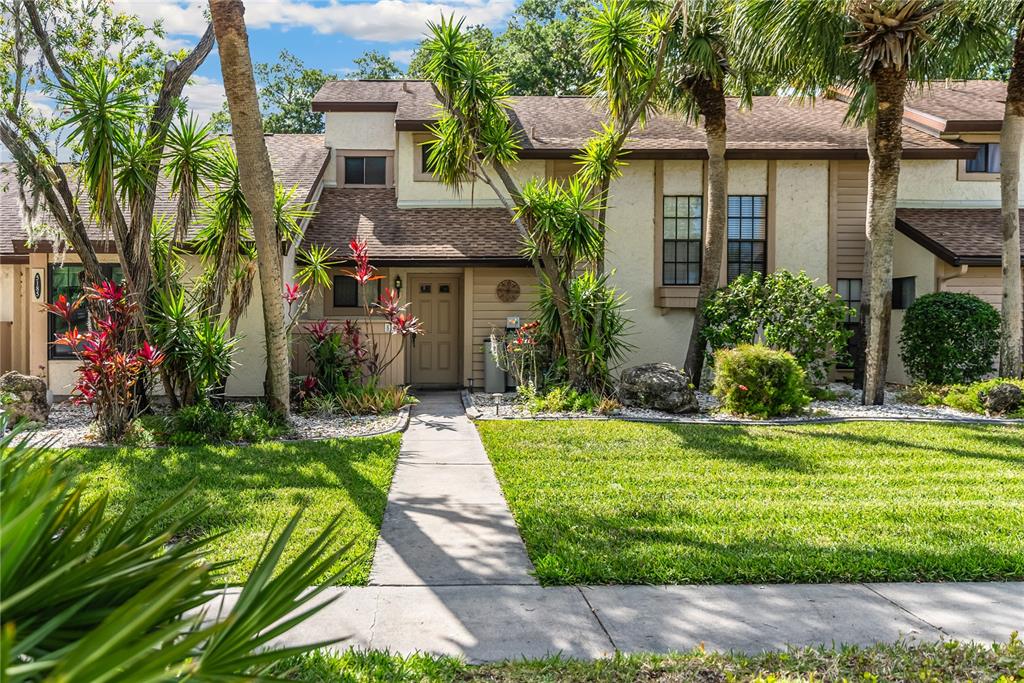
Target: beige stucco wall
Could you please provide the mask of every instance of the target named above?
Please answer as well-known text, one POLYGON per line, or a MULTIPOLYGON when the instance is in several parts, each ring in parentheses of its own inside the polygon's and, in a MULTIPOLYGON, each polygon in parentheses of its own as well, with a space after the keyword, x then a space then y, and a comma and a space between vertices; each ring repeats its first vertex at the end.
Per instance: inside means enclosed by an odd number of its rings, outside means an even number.
POLYGON ((339 149, 391 150, 395 148, 395 112, 330 112, 325 115, 325 146, 339 149))
MULTIPOLYGON (((684 309, 668 309, 664 314, 655 307, 654 274, 655 239, 661 228, 655 225, 655 205, 654 186, 655 162, 636 160, 623 168, 623 176, 613 181, 607 217, 608 226, 606 266, 611 271, 610 280, 619 291, 627 295, 626 315, 633 322, 627 340, 634 346, 626 365, 665 361, 680 367, 685 359, 686 343, 692 323, 692 312, 684 309)), ((698 193, 700 180, 693 184, 694 173, 700 171, 691 164, 672 162, 666 172, 666 187, 671 187, 673 192, 698 193)))
POLYGON ((774 234, 768 237, 775 242, 775 268, 798 272, 802 270, 822 284, 827 283, 828 271, 829 169, 827 161, 777 161, 775 168, 775 214, 772 226, 774 234))
POLYGON ((727 171, 728 193, 735 195, 763 195, 767 193, 768 183, 768 162, 760 160, 737 160, 727 162, 727 171))
MULTIPOLYGON (((397 137, 398 143, 395 165, 395 181, 398 205, 405 208, 454 206, 501 207, 501 202, 496 197, 493 190, 482 182, 468 183, 457 192, 441 183, 427 180, 415 180, 416 160, 416 143, 412 132, 400 132, 397 137)), ((520 186, 532 177, 545 177, 545 162, 541 160, 523 160, 508 169, 512 176, 520 186)), ((492 170, 491 177, 500 188, 500 180, 492 170)))
MULTIPOLYGON (((897 200, 899 206, 911 207, 974 206, 987 206, 998 208, 1000 200, 1000 183, 996 180, 957 180, 958 160, 902 160, 897 200)), ((1024 206, 1024 175, 1020 185, 1021 193, 1021 206, 1024 206)))
POLYGON ((666 196, 677 195, 700 195, 704 192, 702 187, 704 168, 704 162, 699 160, 687 160, 679 161, 665 160, 663 164, 663 191, 666 196))
MULTIPOLYGON (((934 255, 901 233, 896 233, 893 254, 893 278, 915 277, 915 296, 919 297, 935 291, 937 272, 937 260, 934 255)), ((905 310, 894 310, 891 317, 889 361, 887 371, 887 381, 900 384, 911 383, 900 357, 899 342, 905 310)))

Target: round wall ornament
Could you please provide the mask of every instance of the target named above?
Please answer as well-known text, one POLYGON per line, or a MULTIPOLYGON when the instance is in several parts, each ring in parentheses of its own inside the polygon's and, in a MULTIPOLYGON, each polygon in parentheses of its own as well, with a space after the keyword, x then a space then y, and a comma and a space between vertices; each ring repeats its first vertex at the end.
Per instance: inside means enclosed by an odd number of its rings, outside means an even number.
POLYGON ((496 291, 497 298, 504 303, 512 303, 519 299, 521 292, 520 285, 514 280, 506 279, 501 281, 497 284, 496 291))

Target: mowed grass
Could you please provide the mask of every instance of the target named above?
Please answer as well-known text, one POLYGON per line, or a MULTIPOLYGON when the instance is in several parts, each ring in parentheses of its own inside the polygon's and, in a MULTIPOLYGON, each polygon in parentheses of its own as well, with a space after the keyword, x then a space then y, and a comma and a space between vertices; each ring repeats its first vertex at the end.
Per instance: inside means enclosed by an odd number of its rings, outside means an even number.
POLYGON ((878 422, 776 427, 641 424, 622 422, 478 422, 478 427, 542 584, 618 584, 988 580, 1024 580, 1024 428, 878 422))
POLYGON ((473 682, 506 683, 615 683, 633 681, 668 683, 705 683, 722 681, 776 683, 803 681, 1003 681, 1009 682, 1024 679, 1024 644, 1014 637, 1006 643, 987 645, 966 642, 877 644, 869 647, 806 648, 749 655, 734 653, 722 654, 700 650, 669 655, 619 654, 609 659, 584 661, 553 657, 537 660, 518 660, 471 666, 456 658, 416 654, 404 657, 379 651, 351 651, 339 654, 327 650, 296 657, 277 667, 277 674, 302 683, 357 683, 379 681, 414 683, 430 682, 445 683, 473 682))
POLYGON ((302 519, 291 539, 284 559, 293 558, 309 544, 338 512, 343 515, 337 544, 352 542, 352 547, 335 571, 352 562, 341 582, 352 586, 366 583, 401 440, 397 434, 370 438, 232 446, 174 447, 151 449, 108 448, 71 450, 70 457, 81 466, 95 496, 103 487, 110 491, 112 510, 130 509, 140 517, 195 479, 194 489, 178 510, 206 509, 187 533, 193 535, 224 533, 208 547, 211 561, 239 560, 226 570, 226 580, 241 584, 254 566, 269 532, 280 530, 295 512, 304 507, 302 519))

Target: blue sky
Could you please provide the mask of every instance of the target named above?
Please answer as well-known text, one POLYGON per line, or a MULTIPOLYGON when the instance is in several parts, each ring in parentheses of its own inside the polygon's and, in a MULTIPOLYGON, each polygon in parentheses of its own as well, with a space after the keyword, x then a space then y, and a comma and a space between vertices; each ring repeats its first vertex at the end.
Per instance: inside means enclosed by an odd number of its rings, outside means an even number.
MULTIPOLYGON (((246 0, 245 5, 253 62, 271 62, 285 48, 307 63, 342 78, 353 68, 353 59, 371 48, 389 55, 402 67, 406 67, 412 50, 423 35, 426 21, 439 18, 442 12, 465 17, 468 23, 500 27, 515 8, 515 0, 370 0, 366 1, 246 0)), ((139 15, 147 23, 161 22, 167 34, 165 46, 169 49, 193 46, 206 27, 204 15, 208 6, 204 0, 113 0, 119 10, 139 15)), ((223 98, 219 63, 215 48, 186 91, 193 109, 203 118, 220 108, 223 98)))

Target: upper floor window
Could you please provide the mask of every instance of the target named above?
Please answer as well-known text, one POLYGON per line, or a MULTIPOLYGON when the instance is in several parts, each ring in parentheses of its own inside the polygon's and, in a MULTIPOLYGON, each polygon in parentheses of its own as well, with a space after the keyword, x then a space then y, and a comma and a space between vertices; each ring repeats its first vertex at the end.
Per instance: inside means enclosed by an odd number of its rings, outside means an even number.
POLYGON ((352 308, 360 306, 358 284, 355 279, 347 275, 334 275, 332 279, 332 305, 336 308, 352 308))
POLYGON ((765 273, 767 269, 766 208, 766 195, 729 195, 728 200, 728 210, 727 277, 730 282, 740 275, 755 272, 765 273))
MULTIPOLYGON (((70 301, 76 301, 83 293, 84 266, 75 264, 65 265, 51 265, 49 271, 49 301, 54 304, 62 294, 70 301)), ((88 330, 88 307, 83 305, 78 308, 69 325, 65 320, 53 315, 47 315, 50 338, 52 340, 58 335, 75 328, 82 332, 88 330)), ((104 279, 117 283, 123 281, 123 274, 120 266, 115 264, 100 264, 101 272, 104 279)), ((49 358, 75 358, 72 350, 65 346, 49 345, 49 358)))
POLYGON ((999 143, 984 143, 979 145, 976 156, 972 159, 966 160, 964 170, 968 173, 1000 173, 1000 147, 999 143))
POLYGON ((916 300, 916 277, 911 276, 907 277, 893 278, 892 283, 892 309, 897 310, 905 310, 916 300))
POLYGON ((386 168, 388 159, 384 156, 346 156, 344 164, 344 185, 386 185, 387 177, 386 168))
POLYGON ((432 165, 430 162, 430 155, 436 141, 425 141, 420 146, 420 167, 419 172, 423 175, 433 175, 433 170, 432 165))
POLYGON ((663 201, 663 285, 699 285, 701 275, 702 243, 702 196, 664 196, 663 201))

